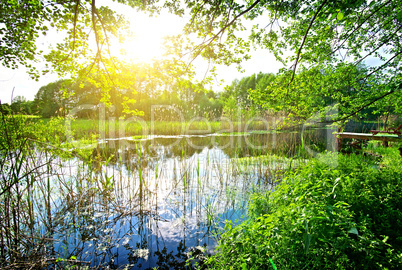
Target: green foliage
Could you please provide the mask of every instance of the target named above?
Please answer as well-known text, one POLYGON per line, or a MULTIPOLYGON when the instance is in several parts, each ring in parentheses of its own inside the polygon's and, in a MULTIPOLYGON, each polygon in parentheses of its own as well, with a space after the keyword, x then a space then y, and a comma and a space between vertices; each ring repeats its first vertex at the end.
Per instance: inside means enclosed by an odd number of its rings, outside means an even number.
MULTIPOLYGON (((352 113, 359 112, 377 102, 377 107, 372 109, 384 112, 391 110, 400 111, 401 89, 400 71, 402 54, 400 49, 401 37, 401 6, 398 0, 380 1, 307 1, 303 0, 275 1, 249 1, 242 5, 229 0, 223 1, 216 0, 205 3, 197 1, 188 1, 166 5, 177 11, 187 8, 190 12, 191 19, 186 26, 186 34, 196 33, 200 41, 191 43, 193 57, 200 55, 212 62, 229 64, 238 63, 244 58, 248 58, 247 52, 253 45, 266 49, 267 53, 272 53, 284 67, 277 75, 275 81, 267 87, 260 87, 251 94, 253 102, 266 108, 284 111, 305 119, 324 107, 330 102, 339 102, 344 116, 349 118, 352 113), (253 26, 251 30, 246 28, 245 20, 250 20, 253 26), (368 66, 362 71, 356 72, 362 64, 368 66)), ((239 98, 239 104, 245 99, 239 98)))
POLYGON ((230 85, 226 86, 220 97, 224 105, 223 109, 226 116, 230 118, 235 117, 239 109, 241 109, 241 113, 247 115, 254 116, 258 113, 264 113, 261 109, 265 110, 267 107, 261 107, 259 102, 252 98, 252 93, 255 91, 263 91, 268 86, 275 76, 272 74, 265 74, 261 72, 260 73, 249 76, 244 77, 239 80, 235 79, 230 85))
POLYGON ((10 105, 7 103, 3 103, 5 104, 0 104, 0 110, 3 115, 8 115, 12 114, 12 110, 10 105))
POLYGON ((31 101, 27 101, 25 97, 21 96, 16 96, 12 101, 11 106, 9 107, 12 113, 17 114, 26 114, 28 115, 32 113, 33 106, 33 102, 31 101))
POLYGON ((66 105, 71 99, 68 94, 72 92, 71 85, 71 81, 67 80, 61 80, 54 82, 40 88, 35 96, 34 102, 35 112, 43 117, 48 118, 55 116, 64 116, 66 112, 66 105))
MULTIPOLYGON (((15 69, 22 65, 26 67, 31 78, 38 79, 40 73, 33 64, 40 56, 44 56, 46 60, 52 64, 53 70, 61 74, 73 74, 85 67, 90 63, 107 60, 100 48, 103 44, 110 44, 111 37, 122 38, 121 31, 127 30, 127 25, 122 16, 117 14, 108 7, 103 6, 97 7, 95 1, 61 1, 55 0, 43 2, 23 0, 19 1, 8 0, 0 2, 0 63, 9 68, 15 69), (46 36, 52 30, 57 30, 64 34, 64 40, 51 48, 46 54, 38 48, 36 42, 38 38, 46 36), (97 49, 93 49, 89 40, 96 40, 97 49)), ((118 0, 118 1, 138 10, 147 10, 151 12, 156 9, 152 2, 145 4, 143 2, 118 0)), ((49 72, 50 68, 46 63, 46 67, 41 74, 49 72)))
POLYGON ((265 194, 254 194, 250 209, 250 219, 236 228, 228 224, 218 246, 218 253, 209 260, 210 267, 221 269, 273 269, 269 259, 272 259, 278 269, 393 269, 399 269, 402 265, 402 240, 400 236, 402 232, 401 197, 402 161, 400 157, 392 159, 395 166, 385 167, 373 160, 362 156, 345 156, 334 154, 326 154, 327 161, 338 160, 338 167, 332 167, 315 160, 295 173, 290 173, 272 192, 265 194))

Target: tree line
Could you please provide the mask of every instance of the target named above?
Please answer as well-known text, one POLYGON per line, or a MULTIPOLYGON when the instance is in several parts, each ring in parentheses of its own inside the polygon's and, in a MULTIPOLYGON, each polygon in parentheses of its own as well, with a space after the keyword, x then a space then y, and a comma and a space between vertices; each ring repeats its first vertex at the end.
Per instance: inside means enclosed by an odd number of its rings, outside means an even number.
MULTIPOLYGON (((262 73, 255 74, 234 80, 221 91, 208 90, 204 85, 188 83, 186 85, 165 87, 162 91, 160 85, 144 80, 136 80, 131 89, 115 89, 106 100, 106 104, 103 90, 93 82, 79 82, 72 80, 59 80, 41 87, 31 102, 20 96, 13 98, 11 105, 2 104, 3 112, 18 114, 32 114, 47 118, 57 116, 66 116, 73 112, 75 118, 97 118, 99 114, 99 108, 105 103, 108 116, 120 118, 135 116, 148 120, 170 121, 175 120, 188 120, 198 117, 215 120, 225 117, 231 119, 271 116, 277 114, 293 119, 305 120, 314 113, 326 107, 336 107, 340 115, 348 114, 357 106, 351 102, 362 99, 385 86, 373 80, 368 82, 358 79, 367 75, 367 68, 362 65, 357 68, 346 67, 342 70, 308 69, 297 73, 296 78, 312 76, 312 82, 298 85, 292 92, 288 93, 281 86, 282 74, 262 73), (349 78, 339 83, 334 83, 338 76, 332 72, 347 72, 349 78), (84 105, 92 105, 91 109, 75 109, 84 105), (311 95, 299 95, 300 91, 310 91, 311 95), (317 86, 317 77, 321 78, 317 86)), ((360 111, 358 117, 371 120, 380 115, 401 115, 400 107, 392 105, 399 101, 399 95, 394 95, 392 99, 385 99, 360 111)), ((307 77, 302 80, 308 82, 307 77)))
MULTIPOLYGON (((273 74, 260 73, 244 77, 240 80, 236 79, 221 92, 206 89, 203 85, 197 85, 189 83, 184 87, 168 87, 160 91, 159 87, 150 85, 152 83, 137 82, 135 89, 117 89, 109 97, 106 106, 109 116, 118 117, 125 117, 138 116, 150 121, 153 115, 159 120, 177 120, 178 113, 185 121, 197 117, 201 117, 211 120, 216 120, 223 116, 234 120, 239 114, 253 116, 262 114, 261 107, 251 100, 250 93, 255 90, 266 86, 273 74)), ((98 117, 99 112, 96 108, 104 104, 104 94, 101 89, 91 82, 81 83, 63 79, 43 86, 37 92, 33 101, 26 100, 23 96, 14 97, 11 104, 2 104, 3 111, 8 113, 37 115, 46 118, 58 116, 66 116, 71 113, 74 108, 85 105, 95 105, 90 109, 74 109, 74 116, 80 118, 94 118, 98 117)))

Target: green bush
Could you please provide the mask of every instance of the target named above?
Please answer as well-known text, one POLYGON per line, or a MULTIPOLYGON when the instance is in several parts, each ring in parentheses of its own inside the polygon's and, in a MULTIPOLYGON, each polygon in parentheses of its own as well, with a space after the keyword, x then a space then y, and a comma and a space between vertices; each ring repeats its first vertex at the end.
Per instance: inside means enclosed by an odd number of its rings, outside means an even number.
POLYGON ((309 164, 295 172, 291 173, 279 184, 275 190, 266 194, 255 194, 249 208, 249 220, 234 228, 229 222, 219 242, 217 254, 209 259, 208 267, 216 269, 308 269, 402 269, 402 200, 401 196, 402 176, 401 158, 397 154, 397 149, 393 149, 393 164, 385 167, 369 157, 351 155, 335 157, 336 154, 327 154, 325 158, 331 161, 338 157, 338 167, 332 167, 313 159, 309 164))

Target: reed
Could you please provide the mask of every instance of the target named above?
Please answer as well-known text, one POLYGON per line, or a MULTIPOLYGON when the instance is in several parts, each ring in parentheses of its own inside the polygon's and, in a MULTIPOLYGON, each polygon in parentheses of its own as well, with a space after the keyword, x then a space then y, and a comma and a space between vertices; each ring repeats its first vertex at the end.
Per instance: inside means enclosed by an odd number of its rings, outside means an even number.
MULTIPOLYGON (((57 118, 46 121, 3 118, 1 143, 2 169, 0 204, 2 220, 0 235, 3 244, 0 249, 1 268, 66 268, 74 266, 95 268, 121 266, 116 261, 120 257, 131 258, 125 264, 137 267, 156 254, 166 254, 160 257, 170 261, 169 253, 158 250, 151 254, 146 252, 155 247, 147 241, 162 241, 167 226, 176 233, 177 242, 187 243, 194 247, 214 243, 214 234, 217 238, 228 220, 242 219, 252 192, 270 189, 282 175, 278 172, 297 168, 297 159, 283 158, 279 155, 288 151, 282 144, 287 147, 298 140, 290 135, 280 140, 275 148, 266 147, 272 137, 256 134, 246 139, 242 136, 219 136, 204 146, 206 138, 177 139, 176 145, 162 139, 139 140, 134 142, 110 141, 105 140, 90 148, 83 147, 95 142, 94 137, 87 135, 98 128, 94 122, 89 120, 76 120, 80 126, 72 130, 73 135, 88 138, 84 144, 68 141, 68 131, 59 128, 65 124, 65 119, 57 118), (218 150, 219 145, 224 145, 224 149, 218 150), (278 155, 272 155, 271 151, 276 151, 278 155), (228 146, 235 145, 234 149, 228 146)), ((154 125, 161 132, 167 128, 173 135, 183 124, 173 122, 154 125)), ((118 125, 118 121, 109 121, 102 132, 107 135, 119 130, 118 126, 111 128, 107 125, 118 125)), ((191 122, 190 129, 207 130, 208 122, 191 122)), ((227 123, 208 123, 214 128, 233 128, 227 123)), ((135 134, 139 127, 125 122, 127 130, 135 134)))
MULTIPOLYGON (((252 121, 246 124, 241 121, 235 121, 231 122, 225 121, 212 121, 203 119, 187 121, 183 122, 179 121, 145 121, 138 118, 125 120, 108 119, 106 120, 79 119, 61 118, 54 118, 58 120, 58 126, 56 130, 66 132, 70 129, 73 133, 73 139, 91 139, 91 135, 100 138, 110 138, 155 135, 191 135, 221 133, 233 133, 257 131, 266 131, 270 128, 262 120, 252 121)), ((45 119, 33 118, 28 121, 35 123, 40 129, 40 126, 46 126, 51 122, 55 122, 55 120, 49 119, 45 119)))

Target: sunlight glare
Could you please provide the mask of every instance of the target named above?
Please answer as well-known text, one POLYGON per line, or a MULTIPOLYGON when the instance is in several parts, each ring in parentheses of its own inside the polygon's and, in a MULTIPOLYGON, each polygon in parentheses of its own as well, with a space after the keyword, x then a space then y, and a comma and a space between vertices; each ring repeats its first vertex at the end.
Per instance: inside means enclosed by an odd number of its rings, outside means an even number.
POLYGON ((120 54, 123 60, 137 62, 143 62, 148 63, 163 57, 164 52, 163 43, 165 36, 179 34, 182 28, 182 23, 177 18, 170 16, 149 17, 141 14, 137 14, 134 19, 130 19, 131 29, 133 36, 125 37, 125 41, 119 45, 120 47, 120 54))
POLYGON ((151 34, 145 35, 147 36, 138 35, 125 41, 121 46, 120 53, 124 60, 132 61, 137 62, 146 62, 146 63, 150 62, 154 59, 157 59, 161 57, 163 53, 162 42, 162 38, 151 34))

